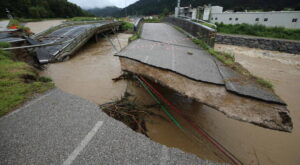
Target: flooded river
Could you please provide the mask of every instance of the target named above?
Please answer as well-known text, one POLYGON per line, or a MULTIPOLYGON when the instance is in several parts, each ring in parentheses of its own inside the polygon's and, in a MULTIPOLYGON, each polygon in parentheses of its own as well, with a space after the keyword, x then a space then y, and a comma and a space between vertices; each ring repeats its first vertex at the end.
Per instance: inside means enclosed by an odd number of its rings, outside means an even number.
POLYGON ((46 21, 33 22, 29 22, 24 25, 28 27, 29 27, 32 32, 35 33, 39 33, 46 30, 51 27, 54 26, 56 26, 62 23, 65 20, 44 20, 46 21))
MULTIPOLYGON (((292 165, 300 164, 300 143, 298 143, 300 138, 300 112, 297 111, 300 106, 299 98, 300 88, 300 56, 281 54, 277 52, 264 51, 260 54, 254 49, 217 45, 217 49, 231 53, 235 55, 237 61, 246 67, 251 72, 261 77, 268 79, 274 84, 276 93, 282 97, 287 103, 294 123, 294 128, 292 133, 288 133, 266 129, 247 123, 227 118, 225 115, 211 108, 184 97, 177 93, 153 83, 160 92, 173 103, 192 121, 211 135, 245 164, 283 165, 287 164, 292 165)), ((97 43, 92 40, 87 44, 74 56, 68 61, 60 63, 49 64, 48 68, 41 74, 51 77, 55 83, 57 87, 67 92, 87 99, 95 103, 100 104, 112 101, 121 97, 126 91, 134 95, 140 104, 154 104, 153 100, 142 87, 131 81, 123 81, 114 82, 110 79, 117 77, 121 74, 121 68, 119 58, 113 56, 114 50, 109 41, 102 38, 97 43)), ((202 158, 218 162, 230 162, 204 138, 198 135, 181 117, 174 114, 176 118, 186 129, 182 130, 177 127, 170 121, 157 116, 149 116, 146 121, 147 135, 153 140, 171 147, 179 148, 187 152, 195 154, 202 158)), ((130 34, 119 34, 118 37, 122 46, 125 47, 130 34)), ((165 114, 158 108, 153 108, 153 111, 161 115, 165 114)), ((118 42, 114 40, 116 47, 118 47, 118 42)), ((116 39, 116 35, 110 37, 116 39)))
MULTIPOLYGON (((211 132, 217 136, 223 136, 220 140, 235 150, 235 153, 245 153, 237 150, 240 149, 238 148, 247 150, 250 155, 252 146, 252 154, 255 150, 261 164, 286 165, 296 165, 300 164, 300 94, 300 55, 289 54, 275 51, 270 51, 236 46, 216 44, 215 49, 229 53, 235 56, 236 61, 240 63, 252 73, 256 75, 265 78, 273 83, 275 92, 287 103, 294 126, 292 133, 287 133, 276 131, 266 129, 224 118, 223 121, 218 119, 220 115, 214 115, 214 124, 218 125, 217 129, 211 132)), ((247 164, 251 164, 248 160, 247 164)))
MULTIPOLYGON (((64 91, 84 98, 98 104, 101 104, 119 99, 124 93, 126 88, 126 82, 120 81, 115 83, 111 80, 121 75, 121 68, 120 63, 118 57, 114 57, 113 55, 115 51, 108 40, 101 38, 97 43, 93 39, 90 41, 78 52, 69 60, 65 62, 49 64, 46 70, 41 74, 52 78, 58 88, 62 89, 64 91)), ((113 40, 113 42, 119 50, 120 48, 117 40, 119 39, 121 46, 124 47, 127 45, 128 39, 131 35, 129 34, 119 34, 117 39, 117 35, 109 37, 113 40)))

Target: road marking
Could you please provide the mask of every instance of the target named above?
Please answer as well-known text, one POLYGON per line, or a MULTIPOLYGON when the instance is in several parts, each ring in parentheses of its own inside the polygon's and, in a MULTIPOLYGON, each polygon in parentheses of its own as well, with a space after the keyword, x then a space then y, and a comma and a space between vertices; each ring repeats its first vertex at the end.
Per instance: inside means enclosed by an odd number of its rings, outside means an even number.
POLYGON ((173 45, 171 46, 172 50, 172 54, 171 59, 172 61, 170 62, 172 62, 171 66, 172 70, 175 70, 175 57, 174 46, 173 45))
POLYGON ((91 140, 93 137, 97 132, 102 125, 103 123, 103 121, 98 121, 92 129, 85 137, 81 142, 69 156, 63 163, 63 165, 71 165, 72 163, 76 158, 79 154, 86 146, 91 140))
POLYGON ((169 160, 169 154, 168 149, 169 151, 168 147, 167 147, 163 145, 162 148, 161 154, 160 165, 166 165, 168 160, 169 160))
POLYGON ((53 90, 48 93, 39 97, 38 98, 33 100, 27 104, 26 104, 22 107, 4 116, 0 118, 0 122, 1 121, 4 119, 14 115, 15 114, 28 107, 36 103, 41 100, 50 95, 55 91, 53 90))

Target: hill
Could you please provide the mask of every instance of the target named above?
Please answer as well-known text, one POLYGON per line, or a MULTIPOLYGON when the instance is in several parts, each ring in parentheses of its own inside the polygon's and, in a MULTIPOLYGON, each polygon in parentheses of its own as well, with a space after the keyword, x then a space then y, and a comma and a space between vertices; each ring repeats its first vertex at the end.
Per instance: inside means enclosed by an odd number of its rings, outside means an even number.
POLYGON ((97 16, 104 17, 111 16, 115 16, 118 12, 122 10, 123 9, 113 6, 107 6, 109 7, 101 8, 96 8, 85 10, 88 12, 93 14, 97 16))
POLYGON ((84 11, 78 6, 65 0, 3 0, 2 2, 1 0, 0 13, 0 18, 7 18, 6 12, 6 8, 10 10, 11 14, 15 17, 30 18, 59 18, 57 17, 63 18, 79 16, 87 16, 92 15, 84 11))
MULTIPOLYGON (((200 0, 202 1, 196 0, 181 0, 181 6, 189 6, 190 4, 194 7, 198 6, 202 6, 205 4, 209 4, 223 6, 225 10, 231 9, 236 11, 253 10, 261 10, 265 11, 278 10, 283 10, 286 8, 291 8, 295 10, 300 10, 300 2, 293 0, 200 0)), ((173 12, 177 2, 176 0, 140 0, 135 3, 121 10, 118 14, 119 16, 123 16, 126 9, 128 14, 129 15, 153 15, 162 13, 164 9, 168 9, 168 10, 173 12)))

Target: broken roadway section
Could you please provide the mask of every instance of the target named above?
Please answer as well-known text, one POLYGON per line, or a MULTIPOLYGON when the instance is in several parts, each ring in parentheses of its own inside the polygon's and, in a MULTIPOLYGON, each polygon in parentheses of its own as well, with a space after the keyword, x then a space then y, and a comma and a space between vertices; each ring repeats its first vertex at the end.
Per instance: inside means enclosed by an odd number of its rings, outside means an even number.
POLYGON ((269 128, 279 130, 290 132, 292 129, 292 121, 285 103, 271 90, 260 86, 257 82, 242 75, 222 63, 192 42, 188 37, 178 31, 170 25, 163 23, 145 23, 142 28, 141 38, 132 42, 124 49, 115 55, 120 57, 121 61, 122 69, 131 72, 145 76, 180 93, 212 107, 222 112, 226 115, 232 118, 269 128))
POLYGON ((135 132, 122 123, 108 116, 100 110, 97 105, 79 97, 68 94, 58 89, 54 89, 43 95, 29 102, 19 109, 1 118, 0 119, 0 160, 1 164, 11 165, 36 164, 61 164, 65 165, 76 164, 171 164, 188 164, 214 165, 217 163, 201 159, 195 155, 186 153, 177 149, 167 147, 152 141, 144 135, 135 132))

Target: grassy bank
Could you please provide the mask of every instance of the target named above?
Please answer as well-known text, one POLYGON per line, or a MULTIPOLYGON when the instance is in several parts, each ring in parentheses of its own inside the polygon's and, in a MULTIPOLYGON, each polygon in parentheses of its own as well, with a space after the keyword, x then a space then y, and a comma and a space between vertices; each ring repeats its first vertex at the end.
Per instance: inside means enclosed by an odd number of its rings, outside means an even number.
POLYGON ((270 82, 264 79, 251 74, 250 72, 241 65, 239 63, 235 62, 235 57, 227 53, 217 51, 207 45, 204 41, 197 39, 193 39, 192 41, 199 46, 209 52, 209 54, 210 54, 215 57, 220 61, 226 65, 230 67, 234 70, 240 73, 248 78, 253 79, 259 84, 263 87, 273 90, 273 84, 270 82))
POLYGON ((247 35, 263 37, 277 38, 284 39, 296 40, 300 40, 300 29, 288 29, 281 27, 268 27, 261 25, 238 24, 232 25, 230 24, 228 25, 222 24, 216 24, 217 26, 217 31, 221 33, 232 34, 247 35))
MULTIPOLYGON (((13 54, 7 52, 0 49, 0 117, 6 114, 19 106, 35 94, 38 93, 44 92, 54 87, 54 85, 49 78, 44 77, 40 77, 35 69, 27 64, 23 62, 14 61, 13 54)), ((8 45, 4 43, 0 43, 0 47, 7 47, 8 45)))

